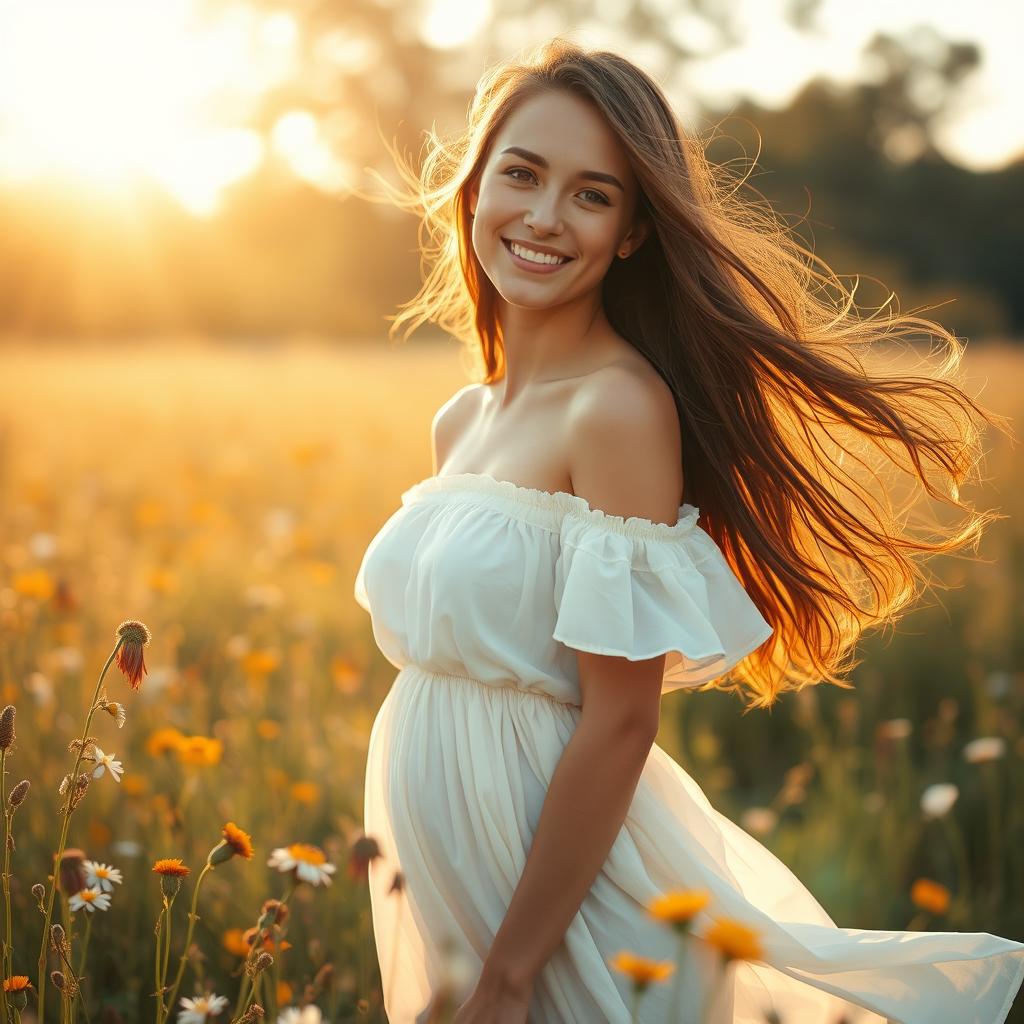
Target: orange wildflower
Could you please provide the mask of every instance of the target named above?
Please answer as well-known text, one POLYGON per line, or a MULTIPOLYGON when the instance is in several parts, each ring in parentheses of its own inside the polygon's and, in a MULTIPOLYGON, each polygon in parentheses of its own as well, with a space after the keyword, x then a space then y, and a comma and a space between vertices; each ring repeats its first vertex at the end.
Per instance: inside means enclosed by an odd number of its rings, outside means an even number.
POLYGON ((718 918, 702 937, 708 943, 718 949, 726 960, 761 960, 763 956, 757 932, 736 921, 726 918, 718 918))
POLYGON ((950 899, 950 892, 948 888, 939 883, 927 878, 919 878, 913 884, 911 891, 912 902, 919 908, 936 915, 945 913, 949 907, 950 899))
POLYGON ((625 950, 620 952, 614 957, 609 959, 610 966, 629 977, 635 985, 642 989, 646 987, 653 982, 661 982, 671 976, 675 968, 670 961, 660 962, 638 956, 625 950))

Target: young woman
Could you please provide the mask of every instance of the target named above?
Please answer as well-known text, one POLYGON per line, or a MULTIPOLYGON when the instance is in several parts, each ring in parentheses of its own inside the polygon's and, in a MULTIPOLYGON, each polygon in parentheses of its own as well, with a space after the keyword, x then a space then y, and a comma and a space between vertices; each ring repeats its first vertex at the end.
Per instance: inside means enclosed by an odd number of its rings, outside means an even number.
MULTIPOLYGON (((839 283, 810 269, 813 257, 720 184, 648 75, 620 56, 555 39, 521 61, 501 64, 480 81, 465 134, 446 145, 437 139, 409 200, 424 215, 433 265, 420 294, 396 321, 435 321, 479 349, 487 374, 445 403, 433 422, 434 474, 413 485, 367 548, 354 584, 381 650, 400 670, 371 730, 365 792, 365 829, 382 851, 369 867, 373 920, 387 1015, 392 1024, 426 1021, 455 952, 467 966, 456 1024, 622 1024, 630 1020, 630 982, 609 963, 619 951, 673 961, 676 939, 646 908, 664 892, 703 889, 711 899, 694 921, 695 936, 712 917, 727 917, 757 932, 761 957, 733 963, 722 981, 711 946, 694 937, 684 959, 675 1020, 762 1023, 772 1007, 784 1022, 1003 1022, 1024 974, 1024 944, 984 933, 868 931, 838 927, 799 880, 767 849, 712 807, 696 783, 655 743, 661 694, 682 687, 732 689, 765 708, 783 692, 821 681, 839 684, 859 632, 909 606, 921 571, 913 556, 955 549, 976 538, 988 519, 955 498, 979 454, 978 416, 994 421, 949 379, 962 353, 957 340, 931 321, 893 316, 887 330, 851 314, 852 301, 831 305, 811 282, 839 283), (922 539, 900 530, 904 512, 864 485, 884 465, 967 514, 966 524, 922 539), (856 357, 857 346, 917 330, 944 338, 953 354, 932 376, 874 376, 856 357)), ((672 984, 651 986, 640 1005, 643 1022, 668 1021, 672 984)))

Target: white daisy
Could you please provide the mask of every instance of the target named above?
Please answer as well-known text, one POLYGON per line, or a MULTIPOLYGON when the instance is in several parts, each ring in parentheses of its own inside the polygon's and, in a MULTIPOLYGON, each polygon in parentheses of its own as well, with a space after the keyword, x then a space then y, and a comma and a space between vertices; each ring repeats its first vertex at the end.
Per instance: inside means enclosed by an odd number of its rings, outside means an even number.
POLYGON ((297 843, 287 847, 274 849, 266 864, 276 868, 283 873, 294 871, 297 880, 308 882, 315 886, 321 883, 331 885, 330 875, 337 869, 334 865, 326 862, 325 854, 317 847, 309 844, 297 843))
POLYGON ((320 1010, 314 1003, 302 1008, 288 1007, 278 1017, 277 1024, 322 1024, 323 1018, 320 1010))
POLYGON ((88 886, 107 892, 113 891, 113 883, 122 883, 123 879, 120 870, 107 865, 89 860, 84 860, 81 866, 86 873, 88 886))
POLYGON ((966 744, 962 752, 964 759, 970 763, 980 763, 998 760, 1005 756, 1006 750, 1006 743, 1002 737, 994 736, 988 736, 975 739, 966 744))
POLYGON ((943 783, 939 783, 928 786, 924 791, 920 799, 921 808, 927 818, 940 818, 949 812, 959 796, 959 789, 955 784, 943 783))
POLYGON ((124 770, 120 761, 115 759, 115 754, 105 754, 98 746, 94 746, 94 750, 96 765, 92 774, 92 778, 98 778, 102 776, 105 770, 109 768, 112 776, 116 782, 120 782, 120 776, 124 770))
POLYGON ((105 911, 109 909, 111 897, 108 893, 102 892, 99 888, 89 887, 83 889, 69 897, 69 909, 74 912, 82 909, 94 913, 97 908, 105 911))
POLYGON ((203 1024, 210 1016, 218 1016, 229 1003, 228 997, 212 994, 191 999, 183 996, 179 1002, 186 1008, 180 1011, 177 1018, 178 1024, 203 1024))

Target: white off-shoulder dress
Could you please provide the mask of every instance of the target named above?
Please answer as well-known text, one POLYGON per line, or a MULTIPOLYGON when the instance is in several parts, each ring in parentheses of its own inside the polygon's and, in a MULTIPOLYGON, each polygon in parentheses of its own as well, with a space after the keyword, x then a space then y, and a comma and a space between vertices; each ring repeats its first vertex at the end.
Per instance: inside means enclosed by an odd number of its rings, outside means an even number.
MULTIPOLYGON (((663 692, 716 679, 773 633, 710 536, 698 524, 698 508, 683 504, 674 525, 606 514, 575 494, 530 489, 480 473, 428 477, 411 487, 365 550, 355 581, 355 598, 370 614, 375 643, 399 671, 371 728, 365 785, 365 830, 382 848, 369 873, 373 927, 389 1024, 418 1023, 452 969, 452 951, 471 968, 460 991, 468 997, 521 876, 550 780, 582 714, 576 650, 641 660, 667 652, 663 692), (389 892, 397 869, 404 874, 404 892, 389 892)), ((529 1024, 627 1024, 631 1018, 631 983, 608 963, 619 950, 674 961, 675 937, 646 913, 649 900, 676 889, 706 889, 712 899, 693 924, 698 936, 714 916, 729 916, 758 931, 765 960, 732 963, 713 1004, 714 1024, 761 1024, 772 1006, 785 1024, 887 1024, 1002 1024, 1024 977, 1024 944, 987 933, 888 931, 838 927, 797 877, 762 844, 715 809, 693 779, 655 743, 610 854, 558 947, 537 980, 529 1024)), ((690 940, 677 1020, 696 1024, 716 959, 705 943, 690 940)), ((649 987, 639 1005, 643 1024, 665 1024, 672 981, 649 987)))

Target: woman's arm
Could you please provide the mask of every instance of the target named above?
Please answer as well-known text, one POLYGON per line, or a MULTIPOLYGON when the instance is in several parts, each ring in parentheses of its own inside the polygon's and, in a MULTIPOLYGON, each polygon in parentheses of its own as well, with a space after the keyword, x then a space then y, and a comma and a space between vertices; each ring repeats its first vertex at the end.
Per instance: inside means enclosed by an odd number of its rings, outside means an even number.
MULTIPOLYGON (((553 774, 522 875, 484 965, 480 983, 514 991, 528 989, 563 937, 604 863, 624 821, 658 729, 665 654, 643 661, 577 651, 582 704, 581 718, 553 774)), ((682 490, 679 423, 673 399, 661 381, 640 380, 634 374, 617 370, 594 375, 602 379, 574 406, 571 429, 573 491, 607 513, 675 524, 682 490)))
MULTIPOLYGON (((553 774, 522 875, 484 965, 480 986, 515 991, 529 990, 540 971, 559 944, 601 868, 621 828, 654 739, 649 728, 615 726, 610 719, 583 715, 553 774)), ((622 678, 620 684, 629 686, 629 678, 622 678)), ((635 662, 632 667, 651 664, 635 662)), ((654 661, 664 663, 664 655, 654 661)))

